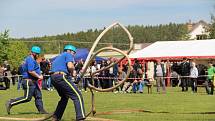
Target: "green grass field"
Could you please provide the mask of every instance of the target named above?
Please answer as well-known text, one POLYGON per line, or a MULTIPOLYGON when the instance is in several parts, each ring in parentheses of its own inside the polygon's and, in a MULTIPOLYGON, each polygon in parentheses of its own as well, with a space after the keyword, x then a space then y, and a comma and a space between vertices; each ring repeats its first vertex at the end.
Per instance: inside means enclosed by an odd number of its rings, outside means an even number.
MULTIPOLYGON (((96 110, 99 115, 94 116, 100 118, 111 119, 123 121, 215 121, 215 114, 200 114, 206 112, 215 112, 215 95, 206 95, 204 88, 197 88, 199 89, 197 94, 192 94, 191 91, 185 92, 181 92, 181 88, 167 88, 167 94, 159 94, 155 92, 156 87, 153 87, 153 93, 148 95, 145 87, 143 95, 138 93, 136 94, 124 94, 118 93, 116 94, 111 92, 105 93, 99 92, 95 92, 96 106, 96 110), (141 112, 123 113, 106 115, 102 115, 101 112, 106 112, 116 110, 138 110, 138 109, 150 111, 154 113, 141 112), (161 113, 166 112, 168 113, 161 113)), ((11 115, 7 115, 5 107, 5 102, 9 99, 24 95, 22 90, 18 91, 17 92, 16 87, 12 86, 11 89, 5 91, 3 90, 0 91, 0 116, 3 117, 7 116, 12 117, 27 117, 25 118, 40 117, 44 115, 38 113, 36 108, 34 105, 34 99, 30 102, 16 106, 11 109, 11 115)), ((50 112, 54 111, 56 106, 59 99, 58 95, 56 91, 49 91, 43 90, 43 99, 46 110, 50 112)), ((62 120, 65 121, 70 121, 75 118, 75 114, 72 100, 68 104, 62 120)), ((85 102, 86 112, 89 112, 91 104, 91 94, 88 90, 88 92, 82 92, 85 102)))

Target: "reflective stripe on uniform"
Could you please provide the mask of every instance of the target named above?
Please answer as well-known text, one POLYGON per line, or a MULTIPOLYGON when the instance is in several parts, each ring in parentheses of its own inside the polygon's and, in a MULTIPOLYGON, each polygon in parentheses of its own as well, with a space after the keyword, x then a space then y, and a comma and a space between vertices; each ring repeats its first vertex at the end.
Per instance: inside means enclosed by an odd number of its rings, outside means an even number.
POLYGON ((85 116, 84 112, 81 98, 79 94, 69 82, 65 77, 63 74, 63 78, 66 82, 72 89, 76 94, 78 97, 80 103, 82 115, 84 118, 85 116))
POLYGON ((28 83, 29 80, 25 80, 27 81, 27 90, 26 97, 25 98, 11 103, 11 105, 18 103, 22 101, 24 101, 28 99, 29 91, 29 84, 28 86, 29 81, 28 83))

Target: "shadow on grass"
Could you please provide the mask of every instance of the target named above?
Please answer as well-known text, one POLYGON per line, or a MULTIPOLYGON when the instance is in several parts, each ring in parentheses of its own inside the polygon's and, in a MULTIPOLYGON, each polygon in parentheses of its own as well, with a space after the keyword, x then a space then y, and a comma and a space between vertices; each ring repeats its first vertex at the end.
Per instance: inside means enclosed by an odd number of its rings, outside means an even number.
POLYGON ((175 112, 164 112, 166 111, 155 112, 147 110, 141 110, 143 109, 139 110, 135 110, 129 109, 127 110, 116 110, 105 112, 96 113, 96 115, 104 115, 119 114, 134 113, 138 112, 143 113, 153 113, 168 114, 209 114, 207 115, 211 114, 214 115, 215 113, 215 112, 191 112, 183 113, 177 112, 179 113, 175 112))
POLYGON ((21 113, 13 114, 9 114, 12 115, 31 115, 29 114, 38 115, 42 115, 40 113, 34 112, 19 112, 21 113))

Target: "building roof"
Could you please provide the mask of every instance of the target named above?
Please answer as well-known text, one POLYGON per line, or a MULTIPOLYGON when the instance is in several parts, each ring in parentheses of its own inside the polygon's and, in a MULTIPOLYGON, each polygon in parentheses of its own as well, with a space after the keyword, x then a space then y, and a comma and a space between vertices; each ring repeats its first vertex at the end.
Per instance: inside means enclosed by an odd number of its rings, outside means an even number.
POLYGON ((209 26, 205 21, 201 20, 199 22, 195 23, 192 24, 192 29, 188 32, 190 33, 195 30, 198 26, 202 24, 204 27, 208 27, 209 26))

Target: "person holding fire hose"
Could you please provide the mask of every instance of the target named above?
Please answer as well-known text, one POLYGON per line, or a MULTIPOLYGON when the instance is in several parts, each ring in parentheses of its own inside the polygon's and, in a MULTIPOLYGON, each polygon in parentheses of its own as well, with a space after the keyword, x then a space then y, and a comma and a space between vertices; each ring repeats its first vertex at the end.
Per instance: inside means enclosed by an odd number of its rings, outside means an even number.
POLYGON ((55 59, 52 63, 51 73, 51 78, 53 86, 55 87, 58 93, 61 98, 53 115, 52 120, 53 121, 57 121, 61 120, 62 117, 68 102, 69 98, 73 100, 76 113, 76 120, 78 121, 82 121, 86 118, 85 113, 84 103, 82 95, 72 80, 71 76, 73 76, 73 72, 75 68, 74 65, 74 55, 76 52, 76 47, 75 47, 72 45, 66 45, 64 48, 64 52, 62 53, 58 56, 55 59))

